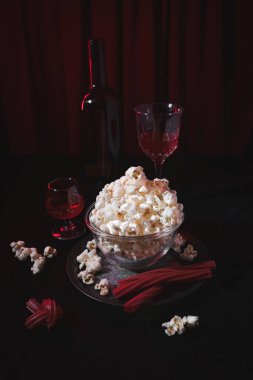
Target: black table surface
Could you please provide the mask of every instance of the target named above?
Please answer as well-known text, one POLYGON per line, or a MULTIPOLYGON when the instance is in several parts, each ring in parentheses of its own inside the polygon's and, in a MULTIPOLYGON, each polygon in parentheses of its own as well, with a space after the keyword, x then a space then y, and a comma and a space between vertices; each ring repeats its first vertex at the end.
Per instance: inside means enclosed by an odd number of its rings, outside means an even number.
MULTIPOLYGON (((170 180, 170 187, 177 190, 178 198, 184 205, 185 214, 184 229, 196 236, 204 243, 217 266, 214 276, 194 293, 176 302, 143 309, 133 314, 127 314, 121 309, 92 300, 81 293, 71 284, 66 272, 66 261, 70 251, 77 241, 57 241, 50 236, 50 229, 54 222, 47 214, 44 205, 45 190, 48 180, 64 175, 73 175, 78 178, 84 192, 87 206, 95 199, 97 190, 95 181, 85 177, 81 162, 76 158, 37 157, 15 158, 2 161, 1 186, 1 277, 3 281, 1 314, 3 318, 1 333, 1 346, 3 350, 1 357, 1 378, 12 379, 53 376, 58 379, 99 378, 103 376, 115 378, 143 378, 147 376, 159 378, 180 379, 191 376, 202 379, 253 379, 252 345, 253 289, 253 251, 252 244, 253 186, 252 163, 248 159, 213 157, 181 157, 174 155, 165 163, 164 176, 170 180), (53 298, 64 309, 64 317, 50 332, 45 327, 29 331, 23 325, 30 313, 25 306, 27 300, 33 297, 38 299, 53 298), (24 239, 27 246, 36 247, 41 251, 47 244, 56 247, 59 253, 39 275, 34 276, 30 270, 30 263, 17 260, 11 251, 10 242, 24 239), (168 337, 160 325, 175 315, 199 315, 199 326, 182 334, 168 337)), ((146 158, 133 158, 121 162, 120 175, 131 165, 143 165, 148 177, 152 178, 153 168, 146 158)))

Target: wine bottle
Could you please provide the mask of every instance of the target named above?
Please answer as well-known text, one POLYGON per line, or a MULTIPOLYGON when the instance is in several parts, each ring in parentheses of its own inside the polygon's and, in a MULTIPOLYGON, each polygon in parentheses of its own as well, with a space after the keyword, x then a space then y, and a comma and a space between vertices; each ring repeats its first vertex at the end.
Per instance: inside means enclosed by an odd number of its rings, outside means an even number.
POLYGON ((95 177, 103 182, 114 178, 120 146, 119 106, 117 98, 114 92, 109 86, 106 79, 106 72, 103 40, 89 40, 88 43, 90 81, 89 92, 83 98, 81 105, 81 133, 82 145, 81 143, 82 156, 86 175, 95 177))

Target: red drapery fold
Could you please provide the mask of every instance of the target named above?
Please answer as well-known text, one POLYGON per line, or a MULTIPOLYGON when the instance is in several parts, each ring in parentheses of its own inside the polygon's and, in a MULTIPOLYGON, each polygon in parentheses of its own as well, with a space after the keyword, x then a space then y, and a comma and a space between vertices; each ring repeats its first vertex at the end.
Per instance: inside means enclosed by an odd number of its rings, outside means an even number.
POLYGON ((55 1, 8 0, 1 2, 0 23, 1 53, 0 68, 0 112, 1 136, 9 148, 10 154, 80 154, 79 112, 81 99, 88 87, 87 41, 89 37, 105 39, 108 81, 119 95, 122 107, 122 150, 127 155, 141 154, 138 145, 133 107, 141 103, 164 100, 169 100, 184 105, 184 115, 180 140, 181 149, 190 154, 244 154, 247 149, 252 132, 253 116, 252 105, 252 75, 253 59, 251 44, 251 1, 187 0, 91 0, 55 1))

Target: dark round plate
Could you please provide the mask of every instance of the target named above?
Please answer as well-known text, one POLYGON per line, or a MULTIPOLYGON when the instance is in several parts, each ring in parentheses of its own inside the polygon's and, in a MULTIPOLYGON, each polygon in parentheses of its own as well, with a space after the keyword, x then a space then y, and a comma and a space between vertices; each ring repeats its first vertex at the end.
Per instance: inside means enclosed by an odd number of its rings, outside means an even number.
MULTIPOLYGON (((112 305, 121 307, 123 306, 123 302, 115 298, 111 293, 107 296, 100 296, 99 291, 95 290, 94 285, 87 285, 82 283, 82 282, 77 276, 80 271, 79 264, 76 260, 76 258, 86 247, 87 241, 92 240, 93 236, 90 234, 76 244, 70 252, 68 257, 66 266, 68 275, 70 280, 77 289, 87 296, 95 300, 112 305)), ((138 273, 120 267, 109 257, 105 257, 98 249, 98 253, 102 258, 102 272, 95 276, 98 282, 103 278, 107 278, 111 286, 113 287, 117 285, 118 280, 137 274, 138 273)), ((188 295, 197 290, 201 286, 204 281, 202 280, 192 283, 184 284, 183 287, 172 288, 169 294, 155 302, 152 304, 155 305, 175 301, 188 295)), ((198 251, 198 255, 194 262, 201 262, 209 260, 211 259, 207 250, 200 240, 185 231, 180 231, 180 232, 186 240, 186 244, 193 244, 194 249, 198 251)), ((154 265, 147 268, 146 271, 170 265, 174 262, 178 262, 184 265, 188 265, 186 262, 179 259, 179 255, 171 249, 168 253, 154 265)))

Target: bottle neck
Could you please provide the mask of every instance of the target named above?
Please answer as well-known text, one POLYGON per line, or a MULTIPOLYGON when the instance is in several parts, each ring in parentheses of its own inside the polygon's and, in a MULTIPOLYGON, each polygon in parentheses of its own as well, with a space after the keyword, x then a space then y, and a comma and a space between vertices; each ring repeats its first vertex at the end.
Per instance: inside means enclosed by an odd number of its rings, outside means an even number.
POLYGON ((105 86, 107 82, 106 79, 105 61, 104 54, 104 45, 102 40, 89 40, 88 44, 89 58, 90 83, 90 89, 97 87, 105 86))

